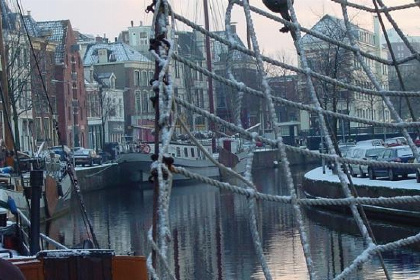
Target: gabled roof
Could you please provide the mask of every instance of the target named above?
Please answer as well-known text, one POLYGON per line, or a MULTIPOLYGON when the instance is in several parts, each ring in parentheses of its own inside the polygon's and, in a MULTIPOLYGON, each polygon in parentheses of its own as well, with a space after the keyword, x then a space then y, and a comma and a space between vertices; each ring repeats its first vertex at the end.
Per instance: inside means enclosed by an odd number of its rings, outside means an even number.
POLYGON ((1 5, 2 21, 2 25, 3 29, 5 29, 9 30, 13 28, 13 30, 15 26, 14 22, 16 21, 17 15, 17 14, 12 12, 7 4, 5 0, 1 0, 1 5))
POLYGON ((99 62, 98 50, 102 49, 106 49, 108 52, 108 56, 113 56, 113 62, 126 62, 130 61, 147 62, 152 62, 152 61, 133 48, 126 44, 121 42, 115 42, 113 43, 107 43, 109 44, 104 43, 96 44, 89 46, 86 52, 83 60, 85 66, 94 64, 98 64, 99 62))
MULTIPOLYGON (((217 41, 214 41, 213 46, 215 58, 216 61, 220 61, 221 57, 222 56, 228 53, 228 47, 225 45, 217 41)), ((249 56, 241 52, 235 50, 234 52, 233 50, 233 55, 232 59, 235 61, 240 61, 249 60, 250 58, 249 56)), ((235 32, 232 32, 232 40, 237 44, 242 47, 246 47, 245 46, 239 37, 235 32)), ((214 34, 223 38, 227 40, 227 35, 225 31, 215 31, 214 34)))
MULTIPOLYGON (((345 23, 343 19, 337 18, 327 14, 322 17, 310 30, 320 33, 333 39, 337 39, 342 40, 343 38, 347 38, 346 32, 346 28, 345 23)), ((305 34, 302 38, 302 43, 305 44, 319 42, 326 42, 313 36, 309 34, 305 34)), ((354 34, 357 38, 357 31, 362 29, 356 25, 351 24, 351 28, 356 34, 354 34)))
POLYGON ((38 22, 38 26, 41 31, 46 32, 50 32, 50 35, 46 38, 50 41, 56 42, 57 44, 55 55, 55 59, 57 64, 63 63, 65 56, 65 43, 69 24, 69 20, 61 20, 57 21, 52 21, 38 22))
POLYGON ((30 15, 26 15, 25 17, 24 15, 24 22, 30 36, 35 37, 41 37, 42 32, 37 23, 30 15))
POLYGON ((94 75, 96 80, 101 84, 109 88, 111 86, 110 82, 111 83, 110 79, 112 76, 115 77, 115 74, 110 72, 106 72, 108 73, 99 73, 94 75))

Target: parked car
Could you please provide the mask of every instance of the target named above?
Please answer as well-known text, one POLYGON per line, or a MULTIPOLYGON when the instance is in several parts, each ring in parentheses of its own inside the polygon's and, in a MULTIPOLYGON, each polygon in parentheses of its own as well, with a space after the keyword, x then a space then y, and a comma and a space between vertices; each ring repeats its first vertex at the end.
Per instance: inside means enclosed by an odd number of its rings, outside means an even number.
POLYGON ((358 141, 356 144, 356 146, 366 145, 371 146, 382 146, 384 145, 384 141, 381 139, 368 139, 370 140, 366 140, 358 141))
MULTIPOLYGON (((414 159, 413 152, 409 146, 405 145, 406 146, 398 146, 385 148, 381 154, 377 158, 378 161, 390 162, 407 163, 413 163, 414 159)), ((406 179, 408 175, 416 172, 416 169, 407 168, 389 167, 369 166, 368 170, 369 178, 372 180, 377 178, 375 177, 387 177, 391 180, 396 180, 399 175, 406 179)))
MULTIPOLYGON (((378 146, 365 146, 361 145, 363 146, 358 146, 354 147, 348 157, 352 159, 359 160, 376 160, 378 156, 385 148, 386 147, 378 146)), ((366 165, 353 164, 349 164, 349 172, 353 177, 357 177, 357 175, 359 175, 364 178, 368 173, 368 166, 366 165)))
POLYGON ((60 160, 63 161, 65 161, 67 155, 71 157, 72 153, 70 148, 68 146, 64 145, 59 145, 61 146, 54 146, 50 148, 49 147, 49 151, 53 152, 58 155, 60 156, 60 160))
POLYGON ((74 160, 76 165, 80 165, 85 166, 86 164, 90 166, 94 165, 92 164, 97 164, 101 165, 102 163, 102 156, 98 155, 95 150, 91 149, 80 149, 74 152, 74 160))
POLYGON ((407 141, 406 141, 405 137, 394 137, 392 138, 387 138, 384 143, 384 146, 387 147, 399 146, 403 145, 407 145, 407 141))

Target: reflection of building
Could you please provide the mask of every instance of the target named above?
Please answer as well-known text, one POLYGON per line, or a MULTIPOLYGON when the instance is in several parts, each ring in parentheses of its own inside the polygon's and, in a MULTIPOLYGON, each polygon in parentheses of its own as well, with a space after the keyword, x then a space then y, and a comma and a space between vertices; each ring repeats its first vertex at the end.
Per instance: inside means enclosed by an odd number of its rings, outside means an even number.
MULTIPOLYGON (((313 71, 336 80, 364 88, 369 89, 374 89, 373 84, 368 77, 353 52, 317 38, 307 33, 302 39, 304 49, 307 56, 309 66, 313 71)), ((380 97, 351 91, 339 87, 318 79, 313 79, 315 91, 321 106, 325 109, 371 120, 388 122, 391 120, 389 111, 384 105, 380 97)), ((382 48, 379 41, 379 25, 375 19, 375 33, 361 28, 355 25, 351 26, 357 44, 362 51, 368 53, 381 57, 385 57, 385 53, 382 48)), ((326 14, 322 19, 310 29, 335 40, 349 45, 349 39, 347 35, 346 28, 343 20, 326 14)), ((383 90, 388 88, 387 66, 364 57, 364 62, 374 75, 383 90)), ((300 90, 303 102, 311 103, 306 85, 306 77, 300 81, 300 90)), ((306 122, 311 123, 311 127, 316 128, 316 123, 315 116, 311 117, 308 115, 306 122)), ((354 122, 343 126, 353 128, 367 125, 354 122)), ((327 119, 332 122, 335 120, 327 119)))

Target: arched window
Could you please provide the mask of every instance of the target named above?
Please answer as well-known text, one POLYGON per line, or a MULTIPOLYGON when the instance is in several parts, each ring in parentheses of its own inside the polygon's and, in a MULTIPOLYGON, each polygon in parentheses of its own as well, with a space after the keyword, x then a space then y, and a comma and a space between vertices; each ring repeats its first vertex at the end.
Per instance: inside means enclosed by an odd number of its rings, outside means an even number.
POLYGON ((140 91, 136 91, 135 94, 135 108, 136 112, 139 112, 137 113, 141 112, 141 96, 140 91))
POLYGON ((147 86, 148 84, 148 80, 147 73, 146 71, 142 71, 141 74, 141 84, 139 85, 143 86, 147 86))
POLYGON ((148 113, 149 111, 149 96, 148 91, 143 91, 142 98, 142 113, 148 113))
POLYGON ((136 86, 140 86, 140 73, 137 69, 135 72, 134 70, 134 85, 136 86))

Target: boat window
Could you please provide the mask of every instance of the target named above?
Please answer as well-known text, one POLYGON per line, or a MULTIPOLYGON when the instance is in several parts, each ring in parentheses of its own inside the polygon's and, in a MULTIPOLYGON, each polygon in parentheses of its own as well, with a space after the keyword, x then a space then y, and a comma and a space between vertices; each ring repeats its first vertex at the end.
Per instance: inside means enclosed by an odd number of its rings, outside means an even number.
POLYGON ((193 157, 195 157, 194 148, 191 148, 191 157, 195 158, 193 157))
POLYGON ((181 156, 180 147, 176 147, 176 156, 179 157, 181 156))
POLYGON ((188 149, 186 148, 184 148, 184 157, 188 157, 188 149))

